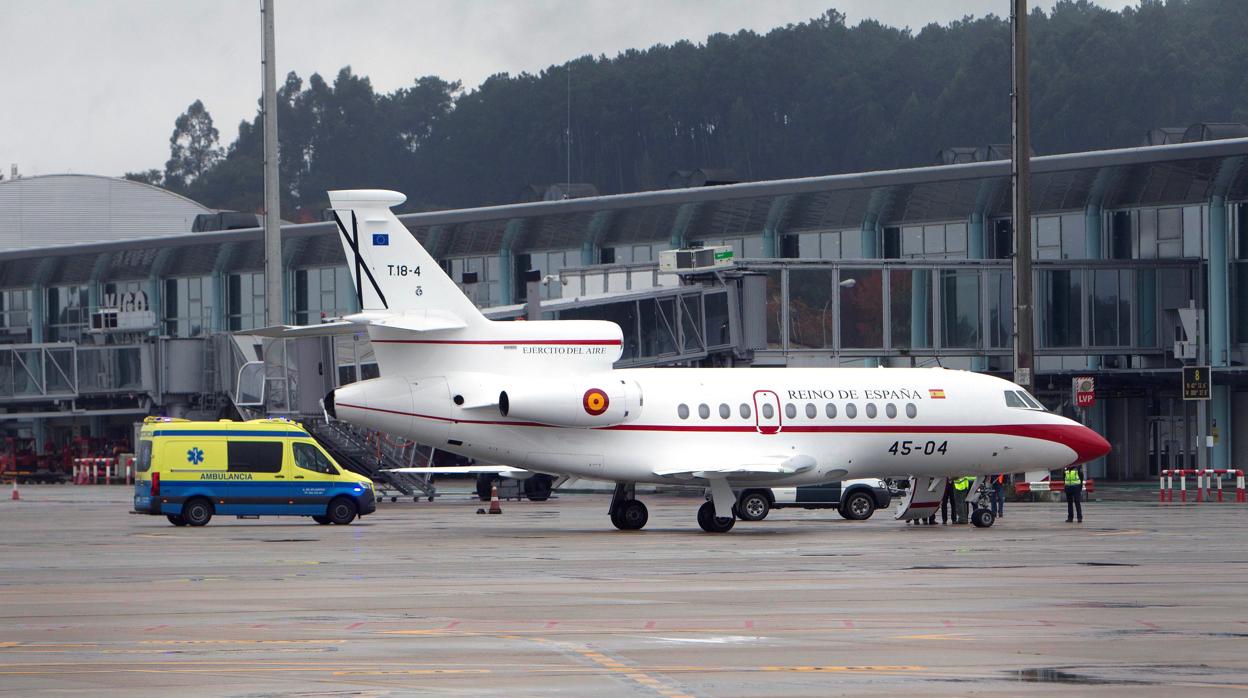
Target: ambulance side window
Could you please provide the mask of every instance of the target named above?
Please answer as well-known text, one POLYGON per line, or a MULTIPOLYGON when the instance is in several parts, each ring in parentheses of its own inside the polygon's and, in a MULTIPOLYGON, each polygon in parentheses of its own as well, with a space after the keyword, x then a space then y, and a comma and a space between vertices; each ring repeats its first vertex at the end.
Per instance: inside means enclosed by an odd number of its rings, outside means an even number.
POLYGON ((283 451, 281 442, 237 441, 229 441, 227 445, 228 467, 228 472, 279 473, 282 468, 283 451))
POLYGON ((292 446, 295 464, 300 468, 310 471, 332 475, 337 475, 338 471, 334 466, 317 448, 310 444, 295 442, 292 446))
POLYGON ((139 443, 139 450, 136 459, 136 468, 137 472, 145 472, 149 471, 151 466, 152 444, 152 440, 141 440, 139 443))

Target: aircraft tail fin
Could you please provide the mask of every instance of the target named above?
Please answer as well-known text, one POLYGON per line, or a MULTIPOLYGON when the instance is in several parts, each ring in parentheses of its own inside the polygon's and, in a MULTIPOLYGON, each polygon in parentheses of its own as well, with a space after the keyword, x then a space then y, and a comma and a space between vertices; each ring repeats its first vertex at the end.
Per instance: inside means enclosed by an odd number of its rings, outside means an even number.
POLYGON ((430 313, 443 316, 451 315, 469 326, 484 322, 485 318, 390 209, 406 201, 404 194, 386 190, 341 190, 328 192, 334 219, 361 309, 365 313, 376 311, 404 314, 430 313))

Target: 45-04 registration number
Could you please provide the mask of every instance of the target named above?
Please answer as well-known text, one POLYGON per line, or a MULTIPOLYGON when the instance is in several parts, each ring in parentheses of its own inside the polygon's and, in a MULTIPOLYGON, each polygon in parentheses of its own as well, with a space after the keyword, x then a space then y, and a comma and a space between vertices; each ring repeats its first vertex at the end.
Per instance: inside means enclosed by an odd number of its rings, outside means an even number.
POLYGON ((903 455, 920 454, 929 456, 938 454, 943 455, 947 453, 948 441, 914 441, 906 440, 904 441, 895 441, 888 449, 889 453, 895 455, 903 455))

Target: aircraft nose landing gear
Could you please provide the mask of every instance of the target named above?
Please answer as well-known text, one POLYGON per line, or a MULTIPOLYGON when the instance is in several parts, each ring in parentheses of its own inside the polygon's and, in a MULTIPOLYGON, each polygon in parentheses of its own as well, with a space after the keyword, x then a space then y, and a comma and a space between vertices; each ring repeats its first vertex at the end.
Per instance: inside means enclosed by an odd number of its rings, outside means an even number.
POLYGON ((990 509, 982 508, 977 508, 971 515, 971 521, 974 526, 978 528, 984 528, 991 527, 995 520, 995 516, 990 509))
POLYGON ((977 489, 977 495, 974 509, 970 517, 971 523, 978 528, 987 528, 992 526, 996 518, 991 507, 991 500, 989 490, 988 477, 981 476, 976 479, 977 489))

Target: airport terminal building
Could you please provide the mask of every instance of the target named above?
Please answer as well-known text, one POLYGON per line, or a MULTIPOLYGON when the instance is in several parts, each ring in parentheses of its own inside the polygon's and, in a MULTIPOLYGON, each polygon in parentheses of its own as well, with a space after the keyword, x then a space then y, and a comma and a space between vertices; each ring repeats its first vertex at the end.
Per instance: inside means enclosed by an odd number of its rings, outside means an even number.
MULTIPOLYGON (((932 167, 674 189, 406 215, 399 217, 479 306, 498 319, 528 315, 615 320, 625 332, 623 366, 929 366, 1011 374, 1012 294, 1009 161, 991 159, 992 149, 958 149, 932 167), (659 269, 659 252, 705 245, 730 247, 735 261, 722 269, 675 272, 659 269)), ((255 226, 228 230, 223 216, 169 192, 125 180, 66 175, 0 181, 0 433, 34 440, 41 451, 78 438, 125 439, 144 414, 217 418, 235 411, 319 414, 318 400, 333 386, 378 375, 366 337, 262 341, 233 333, 265 325, 263 235, 255 226)), ((1196 402, 1182 399, 1180 369, 1205 357, 1214 378, 1208 409, 1212 467, 1248 463, 1248 138, 1227 138, 1205 124, 1158 146, 1034 157, 1032 186, 1037 394, 1049 408, 1081 419, 1104 434, 1115 450, 1090 470, 1108 479, 1144 479, 1164 468, 1194 467, 1199 449, 1196 402), (1095 405, 1076 410, 1071 380, 1084 375, 1095 378, 1095 405)), ((284 323, 308 324, 359 310, 333 223, 283 225, 284 323)))

